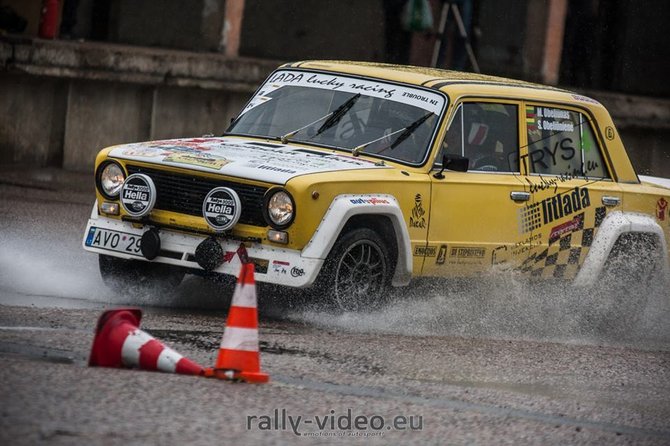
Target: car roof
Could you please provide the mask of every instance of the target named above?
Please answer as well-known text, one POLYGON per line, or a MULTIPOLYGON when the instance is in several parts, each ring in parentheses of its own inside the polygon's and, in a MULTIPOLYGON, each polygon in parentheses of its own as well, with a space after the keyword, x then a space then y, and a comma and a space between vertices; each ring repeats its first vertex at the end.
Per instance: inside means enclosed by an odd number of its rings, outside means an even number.
POLYGON ((476 98, 487 100, 503 100, 522 101, 530 103, 546 103, 577 108, 588 111, 590 116, 598 123, 596 130, 607 129, 611 132, 611 137, 600 136, 604 146, 608 146, 606 154, 612 161, 612 167, 616 166, 615 173, 618 182, 639 183, 639 181, 621 141, 614 129, 614 124, 606 108, 597 101, 582 94, 558 88, 524 81, 480 74, 454 71, 434 68, 367 62, 324 60, 315 60, 290 63, 281 67, 285 69, 305 69, 373 78, 418 86, 444 92, 454 104, 461 100, 476 98))
POLYGON ((448 70, 436 68, 389 64, 372 62, 324 60, 314 60, 285 64, 282 68, 296 68, 309 69, 370 77, 437 89, 449 93, 453 96, 472 94, 475 90, 483 95, 490 94, 501 96, 550 100, 573 102, 580 98, 585 102, 593 104, 599 104, 595 101, 567 90, 520 80, 481 74, 448 70))

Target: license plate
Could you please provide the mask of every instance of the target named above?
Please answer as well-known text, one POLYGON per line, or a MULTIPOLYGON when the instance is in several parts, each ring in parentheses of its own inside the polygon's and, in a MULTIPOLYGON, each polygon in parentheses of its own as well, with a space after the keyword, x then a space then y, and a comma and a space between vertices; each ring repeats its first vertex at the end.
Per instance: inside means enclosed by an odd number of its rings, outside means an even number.
POLYGON ((125 253, 131 255, 142 256, 140 246, 141 240, 141 236, 133 234, 95 227, 91 227, 87 236, 85 243, 86 246, 125 253))

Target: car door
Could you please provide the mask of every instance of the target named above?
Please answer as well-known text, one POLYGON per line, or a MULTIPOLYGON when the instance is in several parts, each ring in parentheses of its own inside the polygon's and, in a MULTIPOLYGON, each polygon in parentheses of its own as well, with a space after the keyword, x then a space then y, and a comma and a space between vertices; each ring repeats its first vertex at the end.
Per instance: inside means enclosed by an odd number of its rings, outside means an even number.
MULTIPOLYGON (((525 181, 521 178, 520 165, 520 152, 521 102, 511 100, 473 99, 457 102, 441 150, 448 155, 464 156, 470 160, 467 173, 447 170, 439 174, 434 170, 431 178, 432 184, 428 248, 423 270, 423 276, 467 276, 490 269, 493 264, 508 267, 515 265, 514 258, 520 259, 522 248, 532 242, 532 234, 520 238, 517 222, 519 211, 525 208, 530 197, 525 181)), ((442 158, 439 154, 436 162, 441 162, 442 158)))
POLYGON ((529 254, 519 269, 533 276, 543 277, 570 278, 575 276, 589 249, 596 233, 609 212, 622 209, 623 192, 613 179, 611 167, 603 153, 602 140, 586 111, 563 105, 528 101, 524 106, 526 116, 525 127, 529 150, 521 159, 522 172, 529 174, 526 178, 532 198, 530 205, 524 210, 523 223, 519 228, 526 233, 534 233, 538 244, 529 254))

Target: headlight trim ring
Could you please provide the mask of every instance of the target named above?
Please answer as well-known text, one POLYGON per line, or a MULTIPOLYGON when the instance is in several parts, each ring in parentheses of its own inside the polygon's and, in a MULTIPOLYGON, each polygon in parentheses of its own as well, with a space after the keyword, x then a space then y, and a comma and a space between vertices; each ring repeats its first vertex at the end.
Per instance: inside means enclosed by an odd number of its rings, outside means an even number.
POLYGON ((274 229, 280 230, 288 228, 292 224, 295 219, 297 212, 294 198, 284 187, 275 187, 270 189, 264 194, 263 205, 263 215, 266 221, 266 223, 274 229), (292 210, 291 217, 284 224, 277 223, 271 218, 269 209, 270 201, 277 193, 284 193, 289 199, 292 210))
POLYGON ((98 167, 95 177, 96 188, 101 194, 105 198, 109 200, 119 200, 120 195, 121 191, 121 187, 129 175, 127 173, 121 164, 116 161, 112 160, 104 160, 98 167), (102 185, 102 175, 106 168, 111 165, 116 165, 120 170, 123 176, 123 180, 118 190, 118 193, 114 195, 109 195, 104 189, 102 185))

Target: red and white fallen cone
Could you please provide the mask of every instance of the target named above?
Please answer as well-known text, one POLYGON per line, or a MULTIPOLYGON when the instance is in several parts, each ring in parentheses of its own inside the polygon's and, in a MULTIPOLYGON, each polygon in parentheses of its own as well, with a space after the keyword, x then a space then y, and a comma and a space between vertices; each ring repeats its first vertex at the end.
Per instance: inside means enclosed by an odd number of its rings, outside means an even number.
POLYGON ((258 324, 257 299, 253 263, 243 263, 232 300, 223 337, 215 367, 206 369, 205 375, 230 380, 241 380, 252 383, 264 383, 269 381, 269 375, 260 371, 260 358, 258 336, 258 324))
POLYGON ((145 332, 139 329, 141 317, 141 310, 134 308, 123 308, 105 311, 99 319, 89 361, 89 366, 94 366, 120 368, 134 368, 172 373, 195 375, 204 375, 203 367, 164 345, 145 332))

